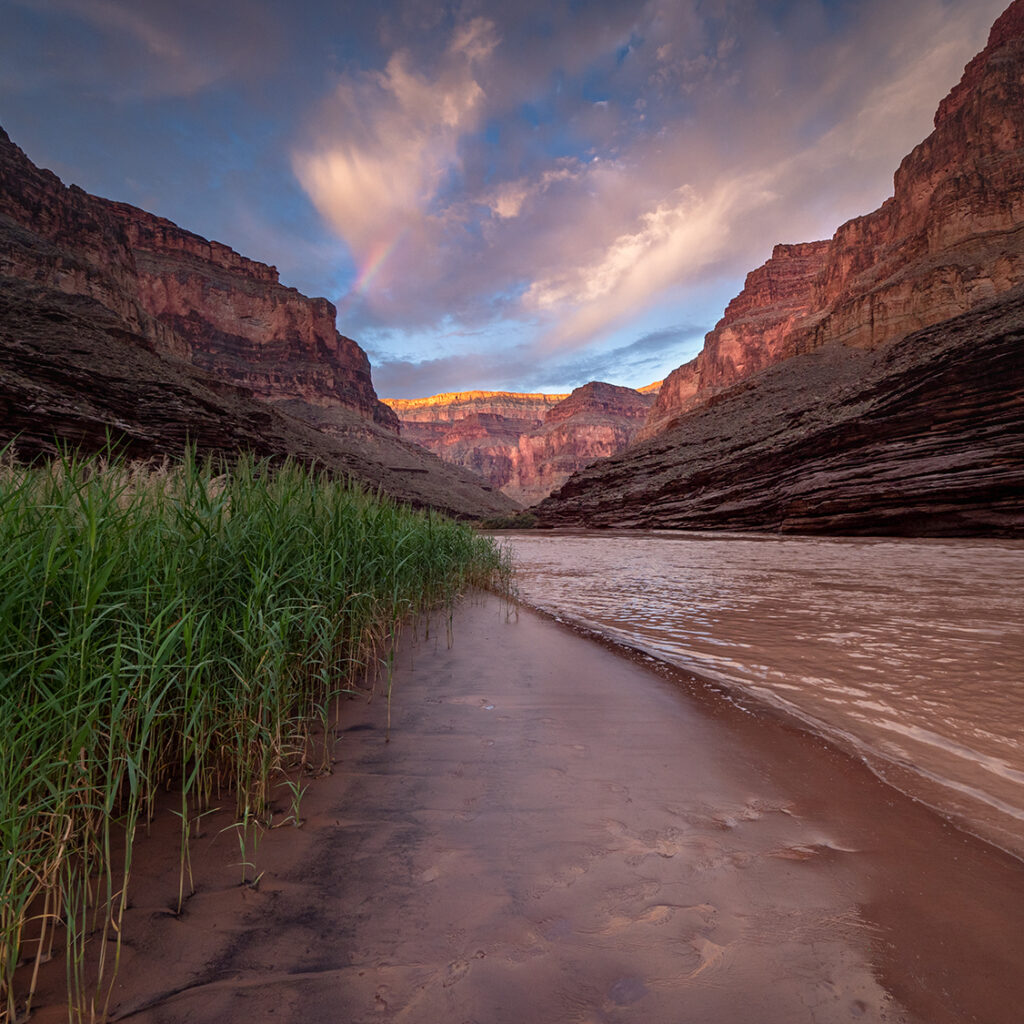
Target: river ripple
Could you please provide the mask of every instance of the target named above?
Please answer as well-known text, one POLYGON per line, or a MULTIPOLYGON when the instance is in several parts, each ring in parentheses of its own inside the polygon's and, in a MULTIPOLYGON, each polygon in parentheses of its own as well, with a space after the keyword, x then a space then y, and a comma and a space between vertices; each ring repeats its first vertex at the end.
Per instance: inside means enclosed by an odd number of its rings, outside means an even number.
POLYGON ((780 708, 860 755, 884 779, 1018 856, 1024 856, 1024 542, 981 540, 910 540, 652 532, 558 531, 502 534, 513 546, 518 563, 520 592, 525 602, 727 687, 734 696, 750 695, 780 708))

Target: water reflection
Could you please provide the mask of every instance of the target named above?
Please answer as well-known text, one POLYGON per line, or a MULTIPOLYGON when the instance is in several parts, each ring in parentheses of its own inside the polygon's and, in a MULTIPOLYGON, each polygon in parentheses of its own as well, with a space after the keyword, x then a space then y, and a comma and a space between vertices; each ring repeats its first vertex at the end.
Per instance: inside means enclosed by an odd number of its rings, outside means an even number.
POLYGON ((857 750, 887 779, 1013 851, 1024 855, 1024 638, 1024 543, 1004 541, 801 538, 719 534, 576 532, 507 534, 519 561, 521 594, 528 602, 705 677, 710 677, 778 706, 857 750))

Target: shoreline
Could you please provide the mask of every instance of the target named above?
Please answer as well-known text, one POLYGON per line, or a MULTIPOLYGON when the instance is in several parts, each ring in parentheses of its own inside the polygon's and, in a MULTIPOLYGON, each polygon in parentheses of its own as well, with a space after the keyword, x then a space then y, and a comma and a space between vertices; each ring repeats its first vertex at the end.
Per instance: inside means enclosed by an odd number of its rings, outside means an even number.
MULTIPOLYGON (((1019 861, 958 830, 874 777, 867 767, 813 735, 707 696, 702 702, 646 662, 624 656, 527 607, 506 613, 499 598, 475 594, 455 610, 453 644, 405 632, 395 664, 391 741, 385 743, 386 699, 345 702, 337 735, 337 771, 310 784, 301 802, 302 829, 288 825, 265 833, 256 854, 259 887, 239 886, 237 842, 212 815, 192 850, 198 889, 179 918, 167 908, 177 889, 177 822, 160 819, 137 849, 122 968, 112 999, 112 1020, 214 1022, 505 1021, 680 1021, 720 1024, 866 1020, 920 1024, 1015 1023, 1024 994, 1024 938, 1014 924, 1024 912, 1024 872, 1019 861)), ((63 964, 46 964, 33 1021, 63 1022, 63 964)))
MULTIPOLYGON (((698 700, 727 702, 745 713, 786 726, 812 739, 823 741, 864 767, 880 782, 903 797, 926 809, 957 830, 1018 862, 1024 871, 1024 836, 1020 850, 1002 845, 996 835, 987 833, 979 827, 972 828, 969 819, 948 811, 886 776, 885 770, 905 774, 918 784, 929 781, 941 789, 949 782, 917 774, 912 765, 901 763, 859 741, 850 734, 834 728, 779 698, 776 703, 744 688, 742 684, 708 675, 683 667, 561 612, 554 612, 520 598, 520 604, 536 614, 579 635, 648 668, 684 689, 687 694, 698 700)), ((984 801, 995 810, 1000 809, 989 801, 984 801)), ((1003 811, 1008 818, 1014 815, 1003 811)))

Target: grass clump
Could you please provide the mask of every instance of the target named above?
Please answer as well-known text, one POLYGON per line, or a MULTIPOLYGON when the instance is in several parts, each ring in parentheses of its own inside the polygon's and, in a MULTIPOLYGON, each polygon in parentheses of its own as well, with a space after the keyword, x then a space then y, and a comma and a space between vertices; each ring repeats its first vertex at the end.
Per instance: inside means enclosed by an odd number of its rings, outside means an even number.
POLYGON ((189 826, 220 792, 234 793, 242 829, 264 816, 274 776, 309 748, 310 723, 327 724, 328 707, 383 651, 403 619, 431 607, 448 604, 468 585, 509 585, 509 561, 492 543, 453 521, 368 496, 356 487, 291 464, 276 468, 245 457, 224 473, 188 454, 181 465, 157 470, 71 458, 32 468, 0 465, 0 788, 0 1022, 12 1022, 29 1009, 38 965, 49 953, 58 925, 65 931, 71 1014, 80 1019, 102 1019, 116 964, 135 833, 151 814, 159 787, 174 785, 181 791, 182 892, 187 888, 189 826), (85 947, 88 936, 97 936, 99 981, 85 979, 85 947), (25 954, 36 963, 25 991, 15 992, 14 971, 25 954))

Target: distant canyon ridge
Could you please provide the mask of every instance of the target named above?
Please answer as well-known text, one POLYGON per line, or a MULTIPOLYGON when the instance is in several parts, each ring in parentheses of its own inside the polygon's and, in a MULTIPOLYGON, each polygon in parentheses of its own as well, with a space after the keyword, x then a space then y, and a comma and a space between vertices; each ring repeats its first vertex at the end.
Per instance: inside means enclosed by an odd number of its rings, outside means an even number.
POLYGON ((477 391, 382 403, 374 389, 366 353, 335 327, 335 307, 280 284, 277 271, 142 210, 90 195, 38 167, 0 130, 0 446, 11 441, 22 458, 47 457, 66 445, 94 451, 112 444, 133 457, 173 456, 187 441, 216 456, 248 449, 276 460, 289 457, 342 473, 412 504, 471 518, 500 519, 530 505, 539 525, 773 530, 805 532, 1024 536, 1024 0, 1013 0, 937 111, 933 132, 904 159, 895 174, 893 195, 878 210, 845 223, 829 240, 776 245, 769 261, 752 271, 695 358, 642 392, 596 381, 561 396, 477 391))
POLYGON ((639 390, 593 381, 566 394, 517 393, 476 391, 445 394, 413 400, 384 399, 400 420, 402 434, 445 460, 479 474, 493 487, 526 507, 546 497, 580 468, 627 448, 643 429, 661 381, 639 390))

